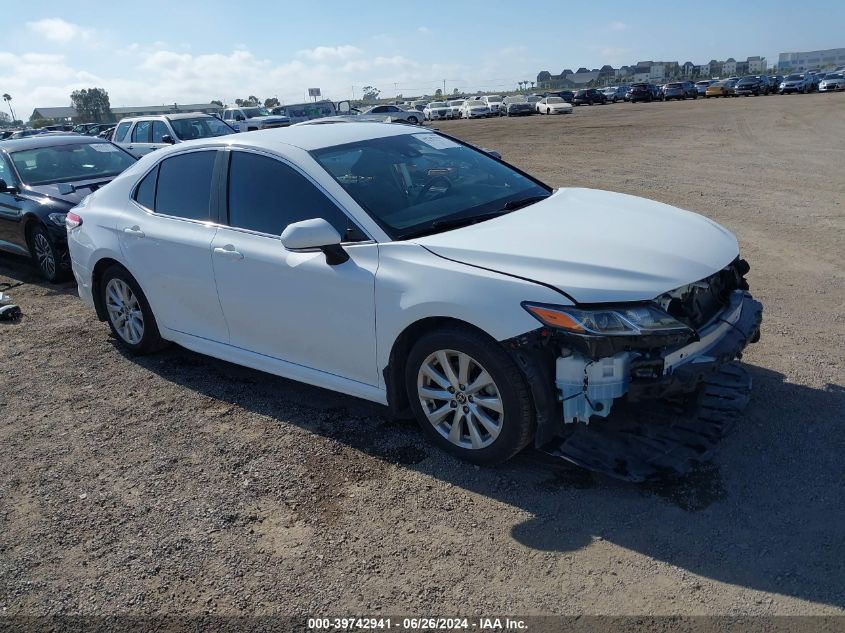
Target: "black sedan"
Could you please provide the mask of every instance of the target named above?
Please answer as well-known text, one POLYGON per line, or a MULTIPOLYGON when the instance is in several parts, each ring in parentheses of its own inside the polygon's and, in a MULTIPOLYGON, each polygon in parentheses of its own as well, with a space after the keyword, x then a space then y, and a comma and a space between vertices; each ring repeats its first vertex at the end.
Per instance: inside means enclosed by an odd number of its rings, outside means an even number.
POLYGON ((608 100, 606 95, 601 91, 594 88, 582 89, 576 92, 573 101, 573 105, 583 105, 606 104, 608 100))
POLYGON ((0 250, 32 257, 44 277, 50 282, 58 282, 69 278, 71 274, 65 223, 67 212, 86 196, 109 182, 136 161, 132 155, 108 141, 93 137, 45 134, 24 139, 0 141, 0 250))
POLYGON ((758 96, 762 94, 766 95, 769 91, 768 87, 768 83, 761 80, 760 77, 754 76, 747 76, 740 79, 735 86, 735 96, 758 96))

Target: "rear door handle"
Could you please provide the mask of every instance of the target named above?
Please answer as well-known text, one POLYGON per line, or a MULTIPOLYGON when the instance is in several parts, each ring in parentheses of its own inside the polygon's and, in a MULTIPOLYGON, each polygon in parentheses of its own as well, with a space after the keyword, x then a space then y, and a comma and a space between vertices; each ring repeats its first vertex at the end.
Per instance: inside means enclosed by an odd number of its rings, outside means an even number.
POLYGON ((242 254, 233 248, 232 244, 225 247, 217 247, 212 250, 217 255, 228 259, 237 260, 241 260, 244 258, 242 254))
POLYGON ((135 225, 136 226, 124 228, 123 231, 126 234, 131 235, 135 237, 141 238, 145 237, 145 233, 141 230, 139 226, 135 225))

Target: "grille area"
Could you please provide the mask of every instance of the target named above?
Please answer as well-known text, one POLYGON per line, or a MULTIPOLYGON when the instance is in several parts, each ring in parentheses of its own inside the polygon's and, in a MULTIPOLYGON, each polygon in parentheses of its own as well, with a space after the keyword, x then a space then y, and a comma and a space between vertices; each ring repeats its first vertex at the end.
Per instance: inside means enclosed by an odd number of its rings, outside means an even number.
POLYGON ((748 285, 744 278, 749 268, 745 260, 737 259, 726 268, 702 280, 683 286, 658 297, 656 301, 665 310, 680 321, 696 329, 704 326, 726 307, 730 294, 737 289, 748 290, 748 285))

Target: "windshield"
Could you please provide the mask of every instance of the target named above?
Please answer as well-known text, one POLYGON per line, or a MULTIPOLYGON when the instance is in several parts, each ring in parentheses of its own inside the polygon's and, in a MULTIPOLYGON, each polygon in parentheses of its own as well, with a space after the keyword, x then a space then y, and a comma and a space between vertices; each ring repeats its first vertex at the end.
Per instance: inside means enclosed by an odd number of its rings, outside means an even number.
POLYGON ((446 229, 459 223, 471 223, 489 214, 506 213, 523 201, 550 196, 551 190, 486 154, 435 133, 419 133, 388 136, 311 151, 312 156, 385 231, 393 239, 398 240, 446 229))
POLYGON ((786 80, 794 81, 803 79, 802 75, 798 74, 791 74, 786 77, 786 80))
POLYGON ((487 96, 485 100, 489 103, 498 103, 502 101, 502 97, 497 95, 492 95, 494 96, 487 96))
POLYGON ((510 104, 523 103, 527 103, 526 99, 521 96, 511 96, 504 99, 504 103, 510 104))
POLYGON ((546 99, 546 103, 553 103, 551 104, 557 103, 561 103, 565 101, 560 97, 549 97, 546 99))
POLYGON ((667 84, 667 88, 677 89, 682 88, 682 84, 678 83, 669 83, 671 84, 667 84))
POLYGON ((246 108, 242 108, 241 110, 247 118, 253 118, 261 116, 270 116, 270 112, 267 108, 259 107, 250 107, 246 108))
POLYGON ((465 102, 465 100, 453 100, 455 101, 450 101, 449 104, 451 106, 460 106, 464 104, 465 102))
POLYGON ((171 119, 170 123, 176 136, 181 140, 189 140, 221 136, 234 133, 233 129, 215 117, 199 117, 195 118, 171 119))
POLYGON ((22 181, 28 185, 40 185, 63 182, 87 180, 102 178, 113 178, 135 162, 135 157, 111 143, 79 143, 23 150, 11 153, 11 158, 22 181))
POLYGON ((824 79, 843 79, 843 74, 841 73, 829 73, 825 75, 824 79))
POLYGON ((447 107, 445 102, 433 102, 429 104, 429 108, 443 108, 447 107))

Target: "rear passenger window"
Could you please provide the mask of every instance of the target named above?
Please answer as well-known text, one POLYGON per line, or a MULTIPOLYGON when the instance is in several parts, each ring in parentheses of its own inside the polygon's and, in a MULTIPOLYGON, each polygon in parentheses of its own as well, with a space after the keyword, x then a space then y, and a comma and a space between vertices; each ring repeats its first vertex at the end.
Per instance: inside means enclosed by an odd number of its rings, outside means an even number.
POLYGON ((141 121, 136 124, 132 134, 132 142, 138 142, 145 143, 149 142, 150 137, 151 123, 150 121, 141 121))
POLYGON ((131 122, 121 122, 118 126, 115 132, 114 138, 114 142, 123 142, 126 135, 128 131, 131 126, 131 122))
POLYGON ((345 242, 366 240, 366 236, 329 198, 296 170, 275 159, 250 153, 232 151, 229 172, 228 204, 229 208, 229 225, 278 236, 289 224, 308 219, 323 218, 335 228, 345 242))
POLYGON ((210 217, 209 206, 213 167, 217 150, 187 153, 165 159, 160 163, 156 190, 154 212, 194 220, 207 221, 210 217))
POLYGON ((158 166, 156 166, 139 184, 136 190, 134 198, 140 205, 145 207, 153 211, 155 207, 155 199, 156 185, 158 170, 158 166))

